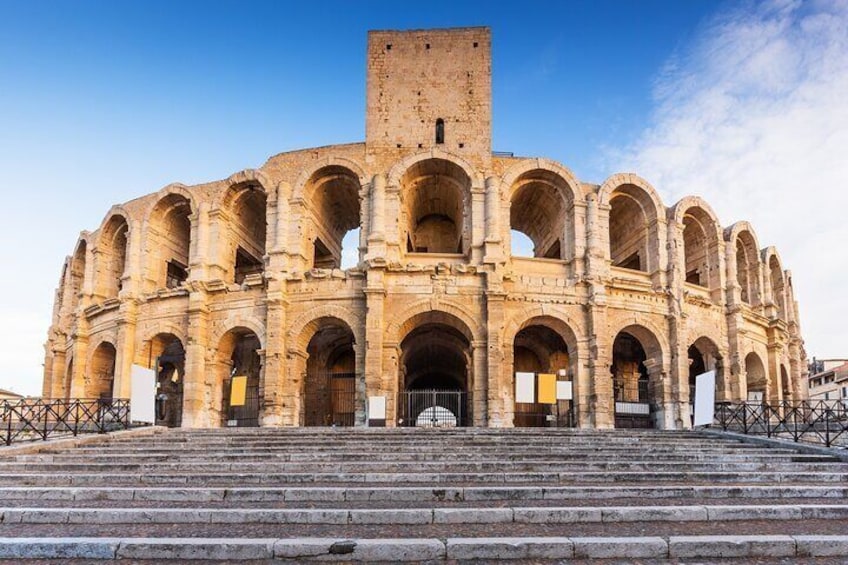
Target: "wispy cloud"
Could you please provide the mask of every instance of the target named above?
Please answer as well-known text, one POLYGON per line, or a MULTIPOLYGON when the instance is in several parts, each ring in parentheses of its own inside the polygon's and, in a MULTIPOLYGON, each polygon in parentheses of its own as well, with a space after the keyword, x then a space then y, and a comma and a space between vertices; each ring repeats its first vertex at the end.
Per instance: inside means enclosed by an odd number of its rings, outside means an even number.
POLYGON ((658 188, 669 205, 686 194, 699 194, 711 203, 725 226, 743 218, 752 221, 762 246, 777 245, 786 269, 791 268, 809 355, 848 356, 848 328, 842 316, 848 312, 848 255, 848 220, 848 1, 775 1, 737 6, 706 23, 688 50, 673 57, 659 74, 655 89, 655 111, 651 124, 632 145, 611 154, 609 163, 617 170, 636 170, 658 188))

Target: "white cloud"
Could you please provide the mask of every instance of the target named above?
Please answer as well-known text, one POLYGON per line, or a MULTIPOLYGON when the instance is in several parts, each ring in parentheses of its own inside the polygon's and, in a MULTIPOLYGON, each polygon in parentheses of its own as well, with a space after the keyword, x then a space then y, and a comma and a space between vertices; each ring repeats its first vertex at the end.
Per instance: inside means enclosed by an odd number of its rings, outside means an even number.
POLYGON ((800 302, 802 329, 810 356, 848 356, 848 327, 840 315, 848 312, 848 263, 845 252, 848 241, 848 82, 848 2, 776 1, 735 7, 712 20, 699 32, 690 49, 669 61, 657 80, 652 125, 630 146, 611 154, 615 170, 634 170, 655 184, 669 206, 686 194, 698 194, 710 202, 725 227, 742 218, 752 222, 761 246, 775 245, 793 275, 796 297, 800 302))

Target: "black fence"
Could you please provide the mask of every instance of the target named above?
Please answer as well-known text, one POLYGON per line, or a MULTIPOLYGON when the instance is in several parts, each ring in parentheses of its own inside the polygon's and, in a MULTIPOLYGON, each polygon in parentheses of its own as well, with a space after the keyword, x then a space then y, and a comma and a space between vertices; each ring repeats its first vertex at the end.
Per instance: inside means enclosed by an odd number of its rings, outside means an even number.
POLYGON ((848 447, 848 409, 842 401, 819 400, 821 401, 801 401, 716 403, 714 425, 724 430, 750 435, 761 435, 802 442, 816 443, 830 447, 848 447))
POLYGON ((259 427, 259 409, 260 405, 259 392, 259 381, 258 377, 249 377, 246 384, 243 404, 235 406, 231 406, 232 378, 224 380, 224 393, 222 417, 222 427, 259 427))
POLYGON ((70 400, 52 399, 24 399, 12 401, 0 401, 0 440, 7 446, 15 442, 38 440, 46 440, 52 437, 85 433, 105 433, 130 427, 130 401, 125 399, 74 399, 70 400))
POLYGON ((404 427, 458 427, 470 425, 469 408, 470 396, 466 392, 449 390, 414 390, 399 393, 398 402, 398 425, 404 427))
POLYGON ((514 427, 575 427, 576 421, 573 406, 573 402, 569 400, 558 400, 555 404, 533 403, 515 403, 514 416, 514 427))
POLYGON ((614 411, 615 427, 627 429, 649 429, 654 428, 653 406, 649 403, 645 402, 636 402, 616 401, 614 411))

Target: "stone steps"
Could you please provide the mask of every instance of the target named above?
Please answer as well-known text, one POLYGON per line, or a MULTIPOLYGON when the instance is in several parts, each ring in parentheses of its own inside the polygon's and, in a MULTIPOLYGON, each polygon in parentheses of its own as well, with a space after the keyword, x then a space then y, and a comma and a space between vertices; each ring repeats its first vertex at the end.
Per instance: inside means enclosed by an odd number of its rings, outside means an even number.
POLYGON ((18 562, 24 557, 153 560, 159 559, 264 560, 299 562, 310 559, 367 561, 520 559, 538 561, 572 558, 650 559, 848 556, 848 465, 829 455, 799 453, 790 446, 775 449, 689 432, 546 430, 241 429, 237 430, 155 430, 137 438, 130 434, 80 447, 53 447, 0 459, 0 558, 18 562), (16 538, 24 530, 31 539, 16 538))
POLYGON ((218 561, 273 560, 280 563, 295 563, 307 560, 342 560, 359 562, 473 560, 511 559, 516 560, 605 559, 756 558, 800 558, 841 556, 848 552, 848 536, 794 535, 756 536, 582 537, 423 538, 351 539, 311 537, 291 539, 259 538, 228 539, 96 538, 0 538, 0 559, 37 558, 41 559, 154 560, 211 560, 218 561))

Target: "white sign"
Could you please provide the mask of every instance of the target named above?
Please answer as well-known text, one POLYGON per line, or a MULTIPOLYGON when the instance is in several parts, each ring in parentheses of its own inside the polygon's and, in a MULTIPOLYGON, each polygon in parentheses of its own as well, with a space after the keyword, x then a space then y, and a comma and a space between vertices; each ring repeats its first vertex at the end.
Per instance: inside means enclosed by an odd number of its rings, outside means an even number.
POLYGON ((696 376, 695 405, 695 412, 693 425, 695 426, 712 424, 714 420, 715 400, 715 385, 716 375, 715 371, 710 371, 696 376))
POLYGON ((372 420, 382 420, 386 419, 386 396, 372 396, 368 398, 368 418, 372 420))
POLYGON ((516 391, 515 402, 520 403, 535 403, 535 373, 520 372, 516 372, 515 375, 516 391))
POLYGON ((558 381, 556 391, 556 400, 572 400, 573 396, 572 381, 558 381))
POLYGON ((748 393, 748 402, 755 403, 762 403, 764 396, 764 392, 760 391, 752 391, 748 393))
POLYGON ((135 422, 150 423, 155 423, 156 374, 154 370, 143 367, 133 364, 131 372, 131 389, 130 400, 131 420, 135 422))

